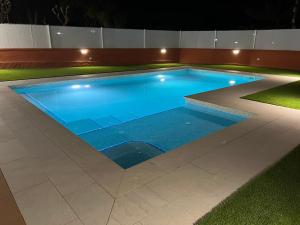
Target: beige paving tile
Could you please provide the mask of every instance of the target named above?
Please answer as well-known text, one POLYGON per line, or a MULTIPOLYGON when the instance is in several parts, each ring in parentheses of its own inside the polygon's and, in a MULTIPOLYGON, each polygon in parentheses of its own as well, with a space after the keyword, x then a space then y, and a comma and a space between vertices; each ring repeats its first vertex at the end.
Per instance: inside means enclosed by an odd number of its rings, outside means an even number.
POLYGON ((76 219, 75 215, 69 206, 57 191, 53 185, 49 181, 25 190, 16 194, 15 195, 16 201, 23 215, 27 225, 62 225, 72 221, 76 219))
POLYGON ((127 169, 124 173, 120 187, 117 195, 121 195, 130 191, 145 184, 150 181, 161 176, 166 173, 164 171, 154 164, 148 161, 144 163, 143 163, 131 168, 127 169))
MULTIPOLYGON (((185 165, 201 155, 202 155, 209 151, 213 146, 209 146, 206 142, 196 141, 191 143, 190 143, 183 146, 178 149, 166 153, 152 159, 152 160, 149 161, 152 162, 156 165, 161 168, 165 171, 172 171, 175 169, 185 165)), ((214 144, 218 145, 217 144, 216 141, 214 144)))
POLYGON ((84 187, 88 186, 93 183, 94 183, 94 180, 90 177, 77 165, 72 161, 68 159, 61 159, 63 160, 58 160, 46 166, 45 171, 45 172, 49 178, 57 188, 63 195, 67 195, 74 192, 79 190, 84 187))
POLYGON ((124 173, 125 170, 121 168, 116 164, 110 160, 108 159, 103 160, 98 158, 92 159, 92 157, 88 157, 90 158, 85 158, 87 159, 86 163, 82 163, 81 166, 95 181, 97 183, 113 196, 116 197, 118 194, 118 192, 124 173))
POLYGON ((2 125, 0 121, 0 142, 3 142, 8 141, 15 138, 15 136, 13 132, 4 124, 4 121, 2 125))
MULTIPOLYGON (((2 117, 7 127, 9 127, 13 132, 24 131, 27 129, 30 129, 32 127, 32 123, 28 118, 23 115, 19 115, 19 116, 14 118, 10 118, 2 117)), ((7 113, 9 113, 8 111, 7 113)))
POLYGON ((86 167, 91 166, 93 166, 101 161, 106 160, 106 161, 110 160, 100 152, 97 151, 89 145, 81 140, 77 139, 74 140, 74 141, 67 146, 62 147, 63 150, 68 156, 81 165, 86 167))
POLYGON ((167 202, 163 199, 156 193, 149 188, 145 186, 142 187, 128 193, 121 197, 117 199, 114 205, 112 212, 112 216, 121 224, 128 225, 133 224, 167 204, 167 202))
POLYGON ((0 126, 5 126, 6 125, 2 118, 1 117, 0 115, 0 126))
POLYGON ((70 205, 83 222, 86 225, 104 225, 107 223, 111 209, 113 205, 113 200, 111 196, 96 184, 93 184, 69 195, 66 198, 70 205))
POLYGON ((83 223, 78 219, 75 220, 69 223, 65 224, 66 225, 83 225, 83 223))
POLYGON ((109 220, 107 225, 120 225, 120 223, 119 223, 111 216, 109 220))
POLYGON ((65 155, 57 145, 51 141, 49 139, 44 133, 36 128, 32 127, 33 128, 26 129, 26 132, 21 131, 15 132, 18 136, 19 141, 25 146, 28 152, 31 156, 37 157, 43 160, 45 159, 56 158, 61 158, 65 157, 65 155))
POLYGON ((176 206, 172 204, 168 204, 168 205, 156 212, 138 222, 142 225, 169 225, 173 224, 188 225, 192 225, 195 221, 194 217, 185 211, 185 209, 176 206))
POLYGON ((43 166, 41 161, 30 157, 26 157, 11 162, 3 165, 2 170, 9 185, 12 192, 17 192, 32 186, 39 184, 48 180, 48 178, 44 172, 42 168, 42 166, 43 166))
POLYGON ((220 199, 221 198, 216 198, 214 194, 208 192, 204 192, 200 190, 199 191, 198 193, 193 193, 185 195, 171 202, 172 205, 178 208, 184 209, 185 211, 193 217, 193 221, 195 222, 196 221, 201 217, 210 211, 215 205, 219 203, 220 199))
POLYGON ((184 166, 173 171, 166 175, 147 184, 147 186, 162 198, 169 202, 189 193, 196 192, 200 190, 209 190, 216 185, 214 181, 211 177, 212 175, 197 167, 190 164, 184 166))
POLYGON ((75 140, 79 141, 81 139, 75 135, 61 125, 59 124, 55 121, 48 121, 50 127, 52 128, 45 128, 47 129, 40 128, 48 137, 48 138, 54 142, 59 146, 63 148, 67 146, 72 146, 75 140))
POLYGON ((8 162, 22 158, 28 155, 28 153, 27 151, 19 141, 15 139, 10 140, 5 142, 0 142, 0 164, 3 163, 8 163, 8 162))

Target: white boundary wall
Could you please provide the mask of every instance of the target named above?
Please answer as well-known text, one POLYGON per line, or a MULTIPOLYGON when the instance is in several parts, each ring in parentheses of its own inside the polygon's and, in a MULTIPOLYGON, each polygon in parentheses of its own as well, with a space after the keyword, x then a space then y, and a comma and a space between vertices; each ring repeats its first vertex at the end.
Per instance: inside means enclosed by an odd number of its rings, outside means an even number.
POLYGON ((126 29, 103 28, 103 40, 106 40, 103 42, 105 48, 144 48, 144 30, 126 29))
POLYGON ((0 24, 0 49, 21 48, 207 48, 230 49, 252 49, 275 50, 291 50, 300 51, 300 29, 274 30, 257 30, 235 31, 175 31, 153 30, 120 29, 108 28, 69 27, 59 26, 35 25, 0 24))
POLYGON ((52 45, 53 48, 100 48, 101 46, 101 37, 100 28, 77 27, 72 27, 54 26, 50 26, 50 33, 52 45))
POLYGON ((290 50, 299 51, 300 49, 300 30, 298 29, 289 29, 287 30, 261 30, 257 32, 256 41, 256 49, 271 50, 290 50))
POLYGON ((4 24, 0 24, 0 48, 51 48, 51 45, 49 31, 49 26, 27 25, 18 25, 4 24))
POLYGON ((146 30, 145 35, 145 44, 146 48, 179 48, 179 31, 173 31, 153 30, 146 30))
POLYGON ((217 31, 217 35, 216 48, 223 49, 251 49, 253 48, 254 36, 255 32, 254 30, 250 31, 246 30, 248 31, 217 31))
POLYGON ((182 31, 181 34, 180 47, 183 48, 214 48, 214 44, 215 32, 213 31, 182 31))

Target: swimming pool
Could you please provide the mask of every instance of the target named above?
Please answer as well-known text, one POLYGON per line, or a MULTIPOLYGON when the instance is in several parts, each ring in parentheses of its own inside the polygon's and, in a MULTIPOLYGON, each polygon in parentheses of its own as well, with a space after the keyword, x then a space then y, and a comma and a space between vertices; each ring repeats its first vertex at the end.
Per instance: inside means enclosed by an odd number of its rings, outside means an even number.
POLYGON ((247 116, 223 111, 203 105, 186 102, 184 96, 195 94, 251 82, 262 79, 258 77, 191 69, 179 69, 163 71, 143 73, 113 77, 82 79, 12 87, 15 91, 96 149, 104 154, 125 169, 173 149, 244 120, 247 116))

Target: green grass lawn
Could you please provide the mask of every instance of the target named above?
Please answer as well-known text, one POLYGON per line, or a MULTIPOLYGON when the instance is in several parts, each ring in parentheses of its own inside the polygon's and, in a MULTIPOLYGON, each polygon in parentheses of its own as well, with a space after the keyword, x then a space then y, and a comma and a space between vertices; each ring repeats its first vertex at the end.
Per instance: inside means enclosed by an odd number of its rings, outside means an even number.
MULTIPOLYGON (((151 64, 141 65, 119 66, 94 66, 76 67, 54 68, 40 68, 18 69, 0 69, 0 81, 9 81, 30 79, 55 77, 75 75, 90 74, 109 72, 131 71, 136 70, 150 69, 154 69, 166 67, 175 67, 182 66, 188 64, 172 63, 168 63, 164 64, 151 64)), ((200 65, 196 65, 197 66, 214 69, 233 70, 244 72, 248 72, 261 73, 281 75, 288 76, 300 76, 300 72, 279 69, 275 69, 255 67, 246 66, 226 65, 200 65)))
POLYGON ((291 76, 300 77, 300 72, 298 71, 294 71, 282 69, 278 69, 259 67, 246 66, 232 65, 206 65, 200 64, 202 65, 196 65, 198 66, 206 68, 216 69, 229 70, 234 70, 244 72, 260 73, 265 74, 270 74, 287 76, 291 76))
POLYGON ((141 65, 119 66, 96 66, 76 67, 54 68, 41 68, 35 69, 37 68, 25 69, 0 69, 0 81, 9 81, 40 78, 56 77, 74 75, 91 74, 109 72, 131 71, 136 70, 150 69, 154 69, 166 67, 176 67, 181 66, 184 64, 172 63, 166 63, 164 64, 151 64, 141 65))
POLYGON ((195 224, 200 225, 296 225, 300 224, 300 145, 295 150, 288 155, 270 169, 240 189, 202 218, 195 224))
POLYGON ((287 107, 296 109, 300 110, 300 81, 296 81, 288 84, 270 89, 246 96, 242 97, 245 99, 261 102, 275 105, 287 107))

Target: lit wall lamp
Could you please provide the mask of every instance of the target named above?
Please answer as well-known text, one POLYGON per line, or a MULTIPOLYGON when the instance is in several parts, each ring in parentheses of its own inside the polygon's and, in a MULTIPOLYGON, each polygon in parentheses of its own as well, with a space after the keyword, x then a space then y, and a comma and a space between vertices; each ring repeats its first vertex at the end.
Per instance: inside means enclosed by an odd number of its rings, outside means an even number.
POLYGON ((80 49, 80 53, 83 55, 84 55, 88 54, 89 50, 87 49, 80 49))
POLYGON ((239 49, 236 49, 232 50, 232 52, 234 55, 238 55, 240 52, 240 50, 239 49))
POLYGON ((160 50, 161 54, 166 54, 167 52, 166 48, 163 48, 160 50))

